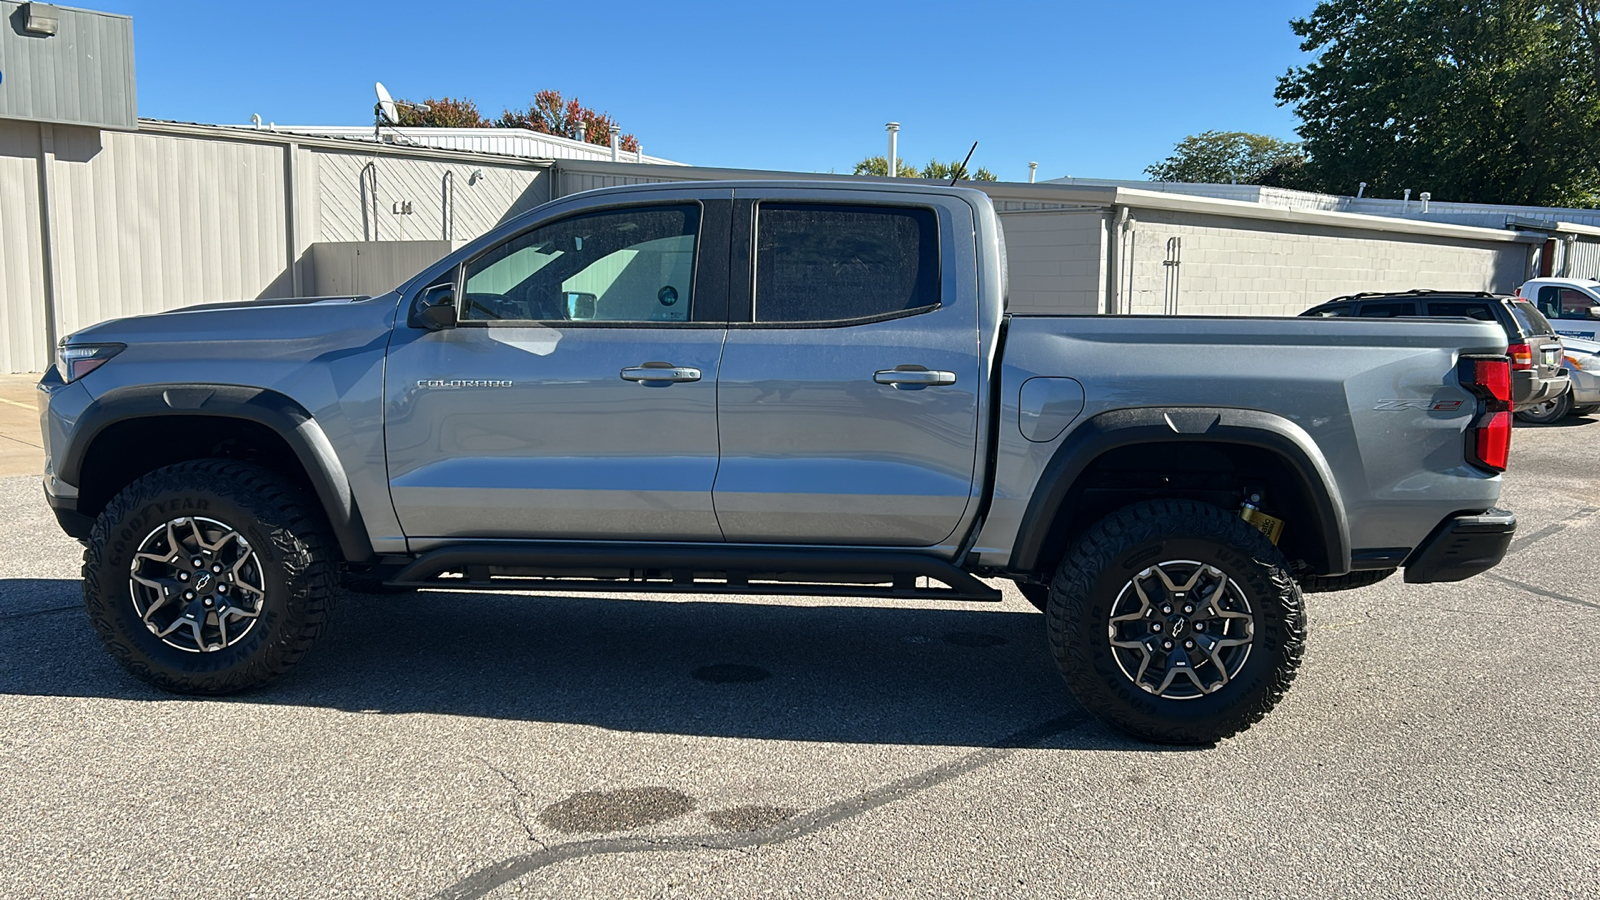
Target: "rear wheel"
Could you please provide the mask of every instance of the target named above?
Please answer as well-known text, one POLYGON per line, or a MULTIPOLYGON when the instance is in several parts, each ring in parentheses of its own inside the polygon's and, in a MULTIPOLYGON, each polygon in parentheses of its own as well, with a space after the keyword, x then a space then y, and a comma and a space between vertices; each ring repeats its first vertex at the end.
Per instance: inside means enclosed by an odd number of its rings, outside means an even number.
POLYGON ((1561 393, 1558 397, 1529 404, 1526 408, 1515 413, 1516 419, 1529 424, 1544 425, 1553 423, 1565 417, 1573 411, 1570 391, 1561 393))
POLYGON ((1209 744, 1249 727, 1276 706, 1294 677, 1305 641, 1301 595, 1280 552, 1257 529, 1218 507, 1189 500, 1148 501, 1127 507, 1096 523, 1067 553, 1056 574, 1047 611, 1048 632, 1057 663, 1076 699, 1102 720, 1135 737, 1158 743, 1209 744))
POLYGON ((201 460, 166 467, 147 474, 120 492, 98 517, 85 552, 83 572, 85 604, 93 626, 113 657, 135 676, 159 688, 179 693, 224 694, 260 686, 282 675, 300 659, 323 630, 331 606, 335 577, 330 538, 318 507, 289 482, 261 467, 222 460, 201 460))
POLYGON ((1592 405, 1576 406, 1572 409, 1570 414, 1576 416, 1585 416, 1593 414, 1597 411, 1600 411, 1600 404, 1590 404, 1592 405))

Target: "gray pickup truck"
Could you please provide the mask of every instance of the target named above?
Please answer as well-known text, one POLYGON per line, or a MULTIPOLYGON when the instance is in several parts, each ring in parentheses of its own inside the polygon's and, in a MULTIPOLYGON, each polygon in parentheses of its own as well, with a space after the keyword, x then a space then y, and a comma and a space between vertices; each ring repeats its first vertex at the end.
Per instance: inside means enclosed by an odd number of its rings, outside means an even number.
POLYGON ((339 586, 360 590, 707 592, 999 601, 992 579, 1012 579, 1045 614, 1049 645, 1075 697, 1108 723, 1144 740, 1204 744, 1245 729, 1276 705, 1295 674, 1306 632, 1301 592, 1368 585, 1403 567, 1408 582, 1459 581, 1496 565, 1513 535, 1515 517, 1495 507, 1511 434, 1506 334, 1493 323, 1286 318, 1069 317, 1008 315, 1005 242, 994 206, 978 190, 865 183, 776 181, 633 186, 567 196, 505 223, 383 296, 216 304, 103 323, 69 336, 40 385, 48 499, 65 531, 87 543, 82 576, 89 618, 113 656, 136 676, 170 691, 218 695, 262 685, 292 667, 325 628, 339 586))

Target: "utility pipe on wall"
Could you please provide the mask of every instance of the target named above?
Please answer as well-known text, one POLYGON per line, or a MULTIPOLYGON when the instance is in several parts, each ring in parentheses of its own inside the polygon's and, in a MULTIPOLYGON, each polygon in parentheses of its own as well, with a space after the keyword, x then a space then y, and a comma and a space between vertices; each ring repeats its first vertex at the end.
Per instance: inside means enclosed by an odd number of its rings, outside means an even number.
POLYGON ((897 137, 900 126, 898 122, 890 122, 885 125, 888 133, 888 151, 886 172, 889 177, 897 177, 897 137))

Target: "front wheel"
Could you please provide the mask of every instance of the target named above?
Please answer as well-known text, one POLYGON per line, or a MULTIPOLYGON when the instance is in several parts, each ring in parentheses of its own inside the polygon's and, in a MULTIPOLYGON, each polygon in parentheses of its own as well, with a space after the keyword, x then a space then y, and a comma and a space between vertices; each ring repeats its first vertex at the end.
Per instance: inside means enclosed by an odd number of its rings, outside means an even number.
POLYGON ((1555 398, 1539 401, 1528 405, 1525 409, 1518 411, 1514 414, 1517 419, 1529 424, 1544 425, 1553 423, 1567 416, 1572 410, 1572 400, 1570 391, 1566 391, 1555 398))
POLYGON ((1130 505, 1095 524, 1069 550, 1056 573, 1047 610, 1048 633, 1056 661, 1071 691, 1084 707, 1109 724, 1139 739, 1162 743, 1206 745, 1244 730, 1267 714, 1283 696, 1295 674, 1305 641, 1302 598, 1281 553, 1258 531, 1238 517, 1212 505, 1186 500, 1159 500, 1130 505))
POLYGON ((212 458, 178 464, 150 472, 120 492, 98 517, 85 552, 83 574, 85 604, 94 628, 114 658, 137 677, 164 690, 189 694, 225 694, 261 686, 292 668, 322 632, 330 609, 335 583, 332 544, 320 510, 291 483, 261 467, 212 458))

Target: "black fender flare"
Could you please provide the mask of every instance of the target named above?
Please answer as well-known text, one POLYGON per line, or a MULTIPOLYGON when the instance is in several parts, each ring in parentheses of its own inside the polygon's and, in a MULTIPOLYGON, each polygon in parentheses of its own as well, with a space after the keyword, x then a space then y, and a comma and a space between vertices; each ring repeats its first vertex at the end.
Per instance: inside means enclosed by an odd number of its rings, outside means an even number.
POLYGON ((1285 460, 1313 507, 1329 575, 1344 574, 1350 565, 1350 539, 1344 504, 1332 471, 1312 437, 1286 417, 1259 410, 1203 407, 1148 407, 1107 411, 1089 419, 1070 432, 1043 471, 1025 513, 1011 559, 1011 571, 1033 572, 1046 554, 1045 539, 1074 484, 1091 463, 1106 452, 1138 444, 1181 442, 1204 442, 1248 446, 1268 451, 1285 460))
POLYGON ((247 420, 271 429, 291 448, 322 506, 346 561, 365 562, 376 556, 341 461, 320 425, 304 407, 283 393, 264 388, 233 385, 187 383, 139 385, 117 388, 100 395, 85 409, 73 430, 74 438, 61 457, 57 476, 69 484, 80 485, 84 458, 102 432, 113 425, 142 418, 180 416, 217 417, 247 420))

